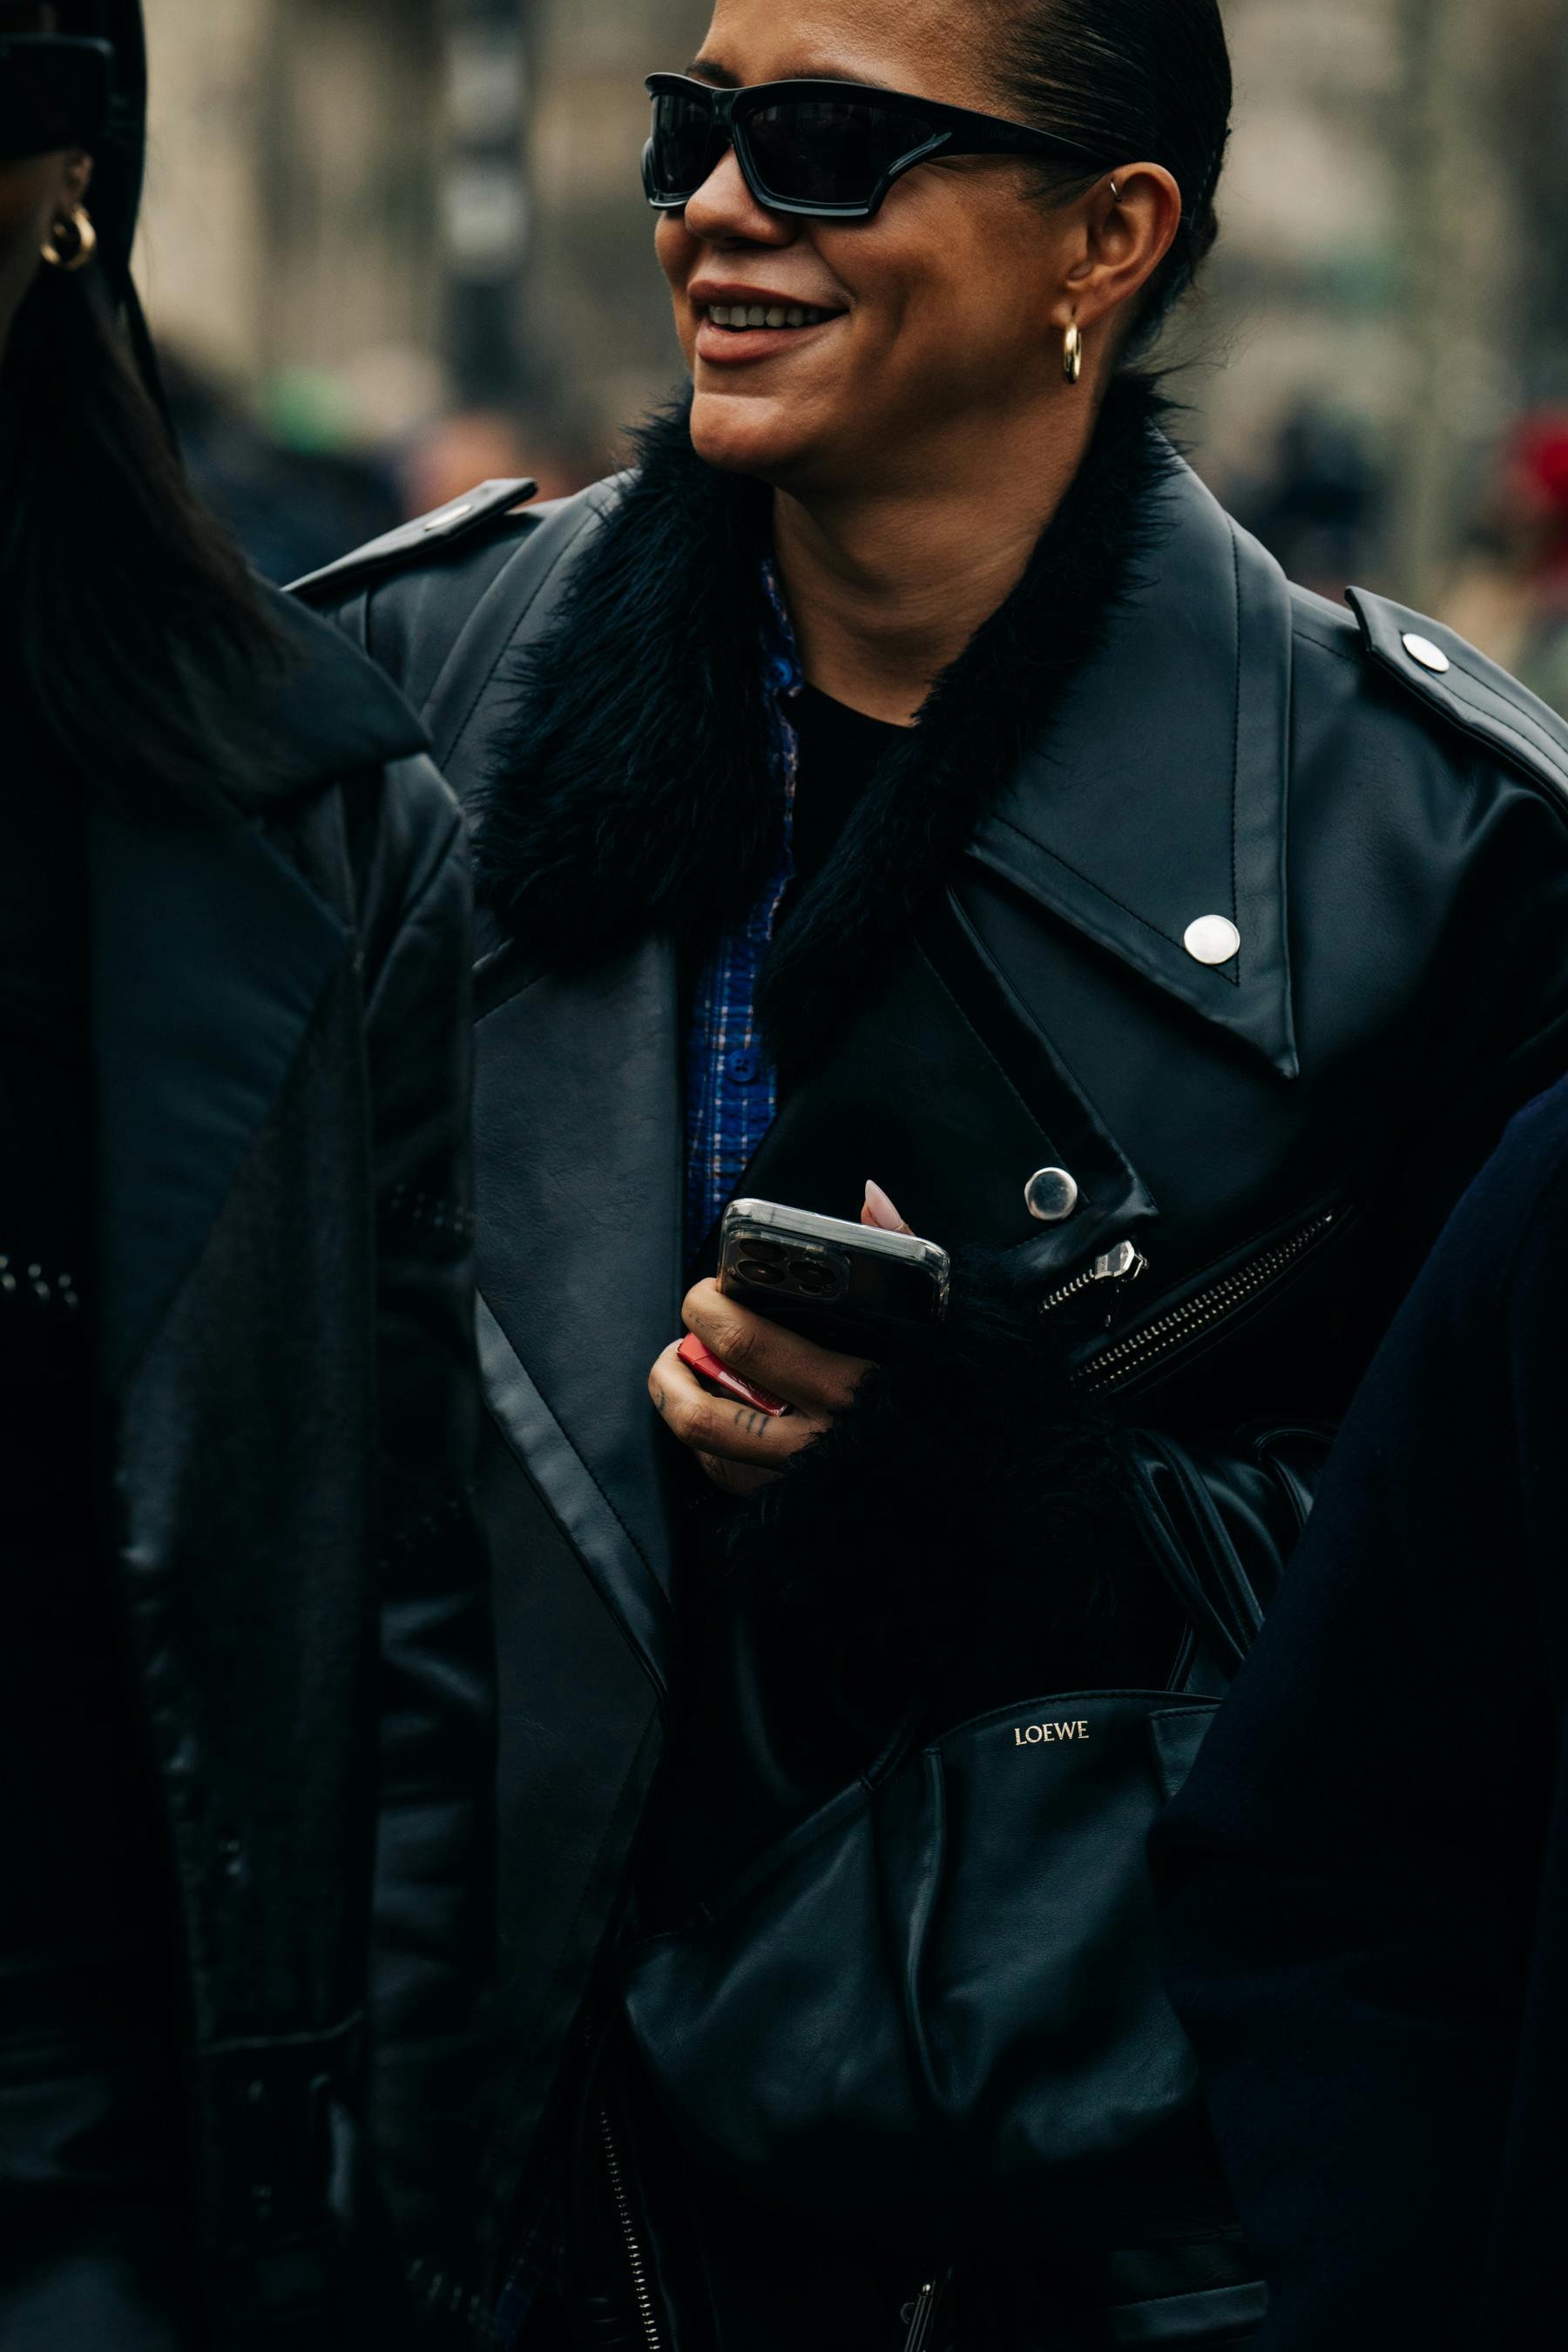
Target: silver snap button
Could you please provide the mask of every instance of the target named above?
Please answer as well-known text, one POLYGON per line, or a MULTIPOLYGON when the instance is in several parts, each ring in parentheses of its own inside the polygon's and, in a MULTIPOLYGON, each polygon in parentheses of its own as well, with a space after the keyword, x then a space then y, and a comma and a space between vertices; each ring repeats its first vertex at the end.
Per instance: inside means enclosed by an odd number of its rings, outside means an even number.
POLYGON ((1432 641, 1418 634, 1407 633, 1402 638, 1404 648, 1411 658, 1433 673, 1439 675, 1447 673, 1453 667, 1449 657, 1432 641))
POLYGON ((1037 1172, 1026 1187, 1026 1202, 1030 1214, 1039 1222, 1049 1223, 1065 1222, 1074 1214, 1080 1197, 1079 1186, 1068 1171, 1060 1168, 1048 1168, 1037 1172))
POLYGON ((1207 967, 1219 967, 1234 960, 1242 947, 1241 934, 1233 921, 1221 916, 1212 915, 1197 919, 1186 930, 1184 940, 1186 952, 1197 962, 1207 967))

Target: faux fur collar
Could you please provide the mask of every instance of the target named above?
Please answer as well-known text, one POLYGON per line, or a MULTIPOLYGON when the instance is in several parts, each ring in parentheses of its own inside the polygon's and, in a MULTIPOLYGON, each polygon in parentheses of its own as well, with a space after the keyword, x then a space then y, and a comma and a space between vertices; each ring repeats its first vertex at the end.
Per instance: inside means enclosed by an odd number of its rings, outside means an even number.
MULTIPOLYGON (((481 886, 529 951, 554 961, 589 961, 655 928, 667 928, 691 951, 749 912, 777 863, 779 822, 763 656, 770 495, 762 484, 711 469, 692 451, 685 401, 656 420, 641 436, 639 467, 549 629, 501 681, 516 703, 478 819, 481 886)), ((1161 525, 1159 486, 1172 462, 1152 389, 1134 379, 1111 393, 1089 457, 1015 592, 936 685, 920 721, 885 762, 831 860, 773 950, 763 975, 758 1011, 770 1045, 784 1072, 799 1068, 1012 780, 1025 748, 1047 733, 1068 687, 1100 645, 1111 607, 1127 593, 1161 525)))

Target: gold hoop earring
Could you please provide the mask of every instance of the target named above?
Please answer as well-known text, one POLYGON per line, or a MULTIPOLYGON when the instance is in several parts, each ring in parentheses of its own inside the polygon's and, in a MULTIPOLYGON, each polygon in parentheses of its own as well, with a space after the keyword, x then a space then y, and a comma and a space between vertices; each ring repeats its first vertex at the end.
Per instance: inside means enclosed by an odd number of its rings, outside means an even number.
POLYGON ((96 252, 98 242, 96 228, 85 206, 78 204, 64 221, 57 224, 48 241, 42 247, 42 258, 48 265, 67 274, 74 274, 87 267, 96 252))
POLYGON ((1084 352, 1084 342, 1081 330, 1075 320, 1066 331, 1064 354, 1064 376, 1068 384, 1077 385, 1081 378, 1084 352))

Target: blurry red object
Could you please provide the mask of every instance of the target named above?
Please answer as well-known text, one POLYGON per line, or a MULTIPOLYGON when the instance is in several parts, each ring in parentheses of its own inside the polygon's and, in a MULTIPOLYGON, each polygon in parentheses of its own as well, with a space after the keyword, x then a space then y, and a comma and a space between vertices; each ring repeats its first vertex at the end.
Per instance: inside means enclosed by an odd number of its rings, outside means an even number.
POLYGON ((749 1405, 771 1417, 784 1417, 791 1409, 785 1402, 742 1379, 723 1363, 694 1333, 684 1340, 679 1351, 680 1360, 692 1371, 734 1401, 749 1405))
POLYGON ((1568 411, 1542 411, 1523 418, 1514 429, 1510 452, 1510 467, 1514 478, 1539 506, 1559 509, 1568 521, 1568 411))

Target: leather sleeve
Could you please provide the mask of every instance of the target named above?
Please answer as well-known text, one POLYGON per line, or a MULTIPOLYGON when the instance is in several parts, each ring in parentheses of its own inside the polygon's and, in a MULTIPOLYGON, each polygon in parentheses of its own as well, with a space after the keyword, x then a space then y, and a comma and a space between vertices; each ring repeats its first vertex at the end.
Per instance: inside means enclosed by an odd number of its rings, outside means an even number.
POLYGON ((998 1258, 962 1252, 954 1264, 952 1306, 942 1335, 865 1381, 853 1408, 792 1463, 784 1477, 741 1507, 726 1507, 726 1546, 742 1591, 778 1589, 816 1629, 832 1627, 895 1660, 901 1678, 931 1676, 978 1707, 1031 1687, 1162 1686, 1184 1648, 1183 1601, 1204 1591, 1216 1596, 1203 1621, 1198 1687, 1225 1689, 1298 1541, 1332 1435, 1326 1428, 1272 1427, 1180 1441, 1159 1430, 1130 1430, 1070 1384, 1068 1355, 998 1258))
POLYGON ((488 1561, 472 1497, 479 1410, 472 1279, 470 883, 458 814, 426 761, 391 770, 359 853, 369 864, 362 889, 378 1235, 383 1726, 373 1988, 372 2134, 430 2342, 467 2342, 482 2315, 485 2253, 476 2222, 488 2130, 486 2011, 493 1958, 493 1673, 488 1561))
POLYGON ((1560 1326, 1568 1280, 1568 1093, 1527 1115, 1450 1224, 1347 1418, 1310 1528, 1252 1660, 1154 1841, 1168 1986, 1202 2062, 1208 2103, 1241 2215, 1270 2275, 1271 2315, 1258 2352, 1313 2352, 1325 2344, 1406 2343, 1431 2351, 1554 2341, 1561 2315, 1551 2226, 1536 2209, 1506 2271, 1510 2294, 1552 2281, 1550 2321, 1489 2325, 1478 2315, 1485 2250, 1510 2131, 1537 2098, 1542 2128, 1517 2141, 1510 2184, 1519 2214, 1539 2189, 1561 2210, 1561 2079, 1524 2041, 1533 1945, 1543 2020, 1561 2011, 1562 1945, 1540 1889, 1562 1803, 1562 1435, 1568 1394, 1560 1326))
POLYGON ((1194 1686, 1222 1688, 1239 1670, 1272 1604, 1305 1528, 1335 1434, 1327 1424, 1268 1425, 1224 1438, 1185 1443, 1152 1429, 1133 1433, 1129 1452, 1134 1504, 1147 1543, 1199 1638, 1194 1686))

